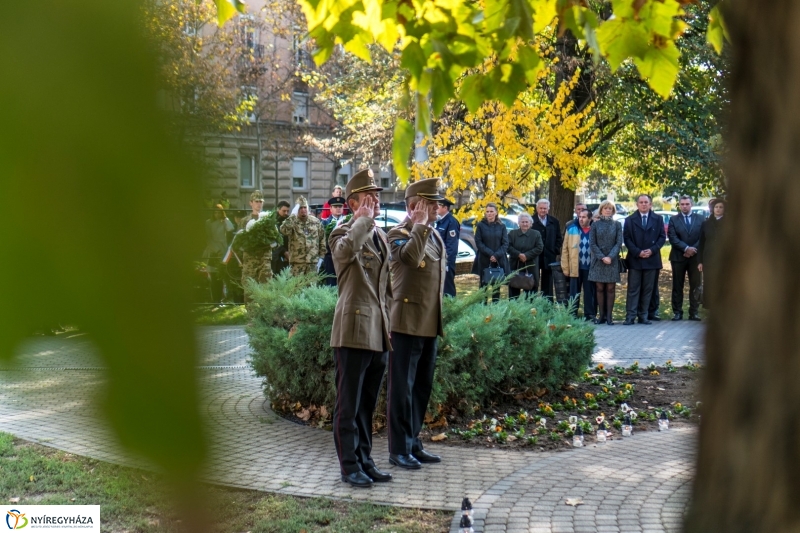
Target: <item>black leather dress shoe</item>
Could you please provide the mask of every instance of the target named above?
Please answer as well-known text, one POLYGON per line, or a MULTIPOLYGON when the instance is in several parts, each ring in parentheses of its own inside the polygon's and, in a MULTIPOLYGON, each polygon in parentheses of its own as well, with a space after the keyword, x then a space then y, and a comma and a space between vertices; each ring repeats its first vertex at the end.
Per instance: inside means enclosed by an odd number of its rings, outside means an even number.
POLYGON ((374 482, 387 482, 392 480, 392 474, 380 470, 376 467, 365 469, 366 475, 370 477, 374 482))
POLYGON ((648 316, 648 320, 655 321, 660 321, 661 319, 659 315, 650 315, 652 316, 648 316))
POLYGON ((682 320, 683 317, 681 313, 676 313, 671 320, 674 321, 678 321, 682 320))
POLYGON ((690 315, 689 318, 689 320, 694 321, 701 321, 701 318, 697 315, 690 315))
POLYGON ((412 455, 408 455, 390 454, 389 460, 390 464, 403 468, 408 469, 421 469, 421 463, 412 455))
POLYGON ((363 471, 358 471, 353 473, 345 475, 342 475, 342 481, 351 485, 355 487, 364 488, 370 488, 373 484, 373 480, 369 477, 363 471))
POLYGON ((437 463, 441 462, 441 457, 437 455, 429 453, 423 449, 412 453, 413 457, 417 459, 421 463, 437 463))
POLYGON ((652 324, 651 320, 647 319, 639 319, 638 322, 639 324, 650 325, 652 324))
POLYGON ((629 326, 634 324, 634 321, 630 319, 625 319, 623 323, 623 325, 629 326))

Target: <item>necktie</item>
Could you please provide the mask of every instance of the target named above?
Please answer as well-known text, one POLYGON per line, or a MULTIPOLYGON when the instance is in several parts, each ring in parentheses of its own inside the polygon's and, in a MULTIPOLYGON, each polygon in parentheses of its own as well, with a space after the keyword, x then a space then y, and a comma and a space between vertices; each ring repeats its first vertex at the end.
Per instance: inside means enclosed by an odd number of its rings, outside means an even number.
POLYGON ((690 218, 689 216, 685 216, 685 224, 688 230, 690 228, 691 224, 690 218))
POLYGON ((647 215, 644 215, 642 218, 642 223, 643 227, 646 227, 647 225, 647 215))
POLYGON ((383 258, 382 252, 378 237, 377 232, 373 231, 373 242, 377 251, 382 260, 383 258))

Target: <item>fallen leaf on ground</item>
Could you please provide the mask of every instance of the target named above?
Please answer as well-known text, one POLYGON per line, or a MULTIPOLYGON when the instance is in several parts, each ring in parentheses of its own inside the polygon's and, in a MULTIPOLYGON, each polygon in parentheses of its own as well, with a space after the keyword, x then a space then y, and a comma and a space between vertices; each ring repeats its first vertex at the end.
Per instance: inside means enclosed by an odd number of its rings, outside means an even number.
POLYGON ((319 410, 320 417, 325 418, 329 417, 328 416, 328 411, 326 407, 324 405, 320 407, 320 412, 319 410))
POLYGON ((657 390, 661 391, 665 391, 666 389, 661 387, 657 387, 657 390))
POLYGON ((20 499, 19 497, 11 497, 13 498, 9 498, 9 502, 12 503, 17 503, 21 500, 20 499))
POLYGON ((311 413, 310 413, 309 409, 304 409, 296 416, 300 419, 304 421, 308 421, 310 417, 311 413))
POLYGON ((508 442, 512 442, 518 439, 516 437, 512 435, 510 436, 508 436, 507 439, 508 442))
POLYGON ((432 441, 442 441, 446 439, 447 438, 447 434, 445 433, 441 433, 432 437, 431 438, 432 441))
POLYGON ((584 502, 579 498, 567 498, 565 502, 566 505, 574 506, 576 507, 583 504, 584 502))

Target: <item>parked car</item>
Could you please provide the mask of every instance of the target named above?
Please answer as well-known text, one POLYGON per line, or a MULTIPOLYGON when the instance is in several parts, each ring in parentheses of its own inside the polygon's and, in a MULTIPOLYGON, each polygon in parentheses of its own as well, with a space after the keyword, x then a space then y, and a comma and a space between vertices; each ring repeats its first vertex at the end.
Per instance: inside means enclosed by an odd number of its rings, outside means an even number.
POLYGON ((620 215, 625 216, 629 215, 630 213, 623 205, 619 203, 615 203, 616 211, 616 213, 620 215))
POLYGON ((708 218, 710 215, 710 211, 707 206, 693 206, 691 210, 693 214, 695 214, 699 215, 704 219, 708 218))
MULTIPOLYGON (((460 238, 465 241, 471 246, 473 250, 476 250, 476 246, 474 238, 474 226, 476 222, 476 217, 472 217, 463 221, 462 220, 460 231, 460 238)), ((501 215, 499 217, 506 227, 508 231, 519 228, 517 221, 517 215, 501 215)))
POLYGON ((668 231, 668 227, 670 218, 679 213, 675 211, 671 211, 659 210, 653 212, 663 217, 664 225, 664 229, 665 233, 668 231))
POLYGON ((375 220, 377 226, 387 231, 404 221, 407 216, 406 211, 395 210, 391 209, 385 209, 381 208, 381 213, 375 220))

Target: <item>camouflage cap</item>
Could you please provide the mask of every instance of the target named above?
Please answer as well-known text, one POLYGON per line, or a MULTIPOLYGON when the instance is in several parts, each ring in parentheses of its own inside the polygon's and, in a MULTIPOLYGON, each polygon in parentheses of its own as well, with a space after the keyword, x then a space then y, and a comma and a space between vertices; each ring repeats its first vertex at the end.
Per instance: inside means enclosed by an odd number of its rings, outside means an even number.
POLYGON ((301 196, 299 197, 298 197, 295 203, 299 205, 299 207, 308 207, 308 202, 306 198, 302 196, 301 196))
POLYGON ((422 197, 427 200, 436 201, 441 201, 447 199, 438 192, 438 178, 431 178, 418 181, 411 184, 407 187, 405 194, 406 199, 416 196, 422 197))
POLYGON ((375 184, 374 175, 371 169, 364 169, 355 174, 349 181, 347 184, 345 192, 345 197, 348 198, 353 194, 361 192, 376 191, 382 191, 383 189, 375 184))
POLYGON ((262 192, 259 190, 255 190, 257 191, 252 192, 250 196, 250 201, 263 201, 264 199, 262 192))

